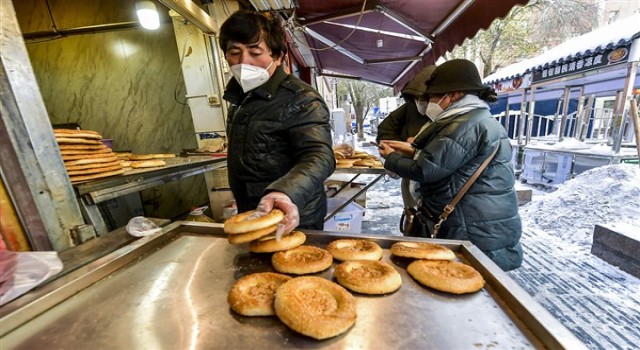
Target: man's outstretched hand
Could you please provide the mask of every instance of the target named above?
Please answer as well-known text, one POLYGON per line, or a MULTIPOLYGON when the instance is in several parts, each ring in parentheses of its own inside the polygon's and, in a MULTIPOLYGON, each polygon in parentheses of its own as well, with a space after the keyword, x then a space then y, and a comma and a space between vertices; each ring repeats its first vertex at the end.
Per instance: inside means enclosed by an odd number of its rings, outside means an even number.
POLYGON ((298 226, 300 222, 299 212, 298 208, 287 195, 281 192, 271 192, 261 198, 256 210, 259 212, 268 213, 275 208, 282 210, 286 216, 283 220, 284 228, 281 232, 285 234, 290 232, 298 226))

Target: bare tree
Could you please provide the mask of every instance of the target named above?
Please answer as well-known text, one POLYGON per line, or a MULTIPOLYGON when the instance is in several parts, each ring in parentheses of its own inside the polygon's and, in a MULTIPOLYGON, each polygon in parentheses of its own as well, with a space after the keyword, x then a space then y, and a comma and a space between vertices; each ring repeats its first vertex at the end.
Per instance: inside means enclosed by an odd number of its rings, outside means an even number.
POLYGON ((356 117, 357 136, 359 140, 364 140, 364 131, 363 126, 364 118, 372 108, 378 105, 380 98, 393 96, 392 88, 383 85, 362 81, 346 79, 340 79, 337 85, 338 97, 343 99, 346 97, 353 108, 353 112, 356 117))
POLYGON ((596 0, 532 0, 525 6, 516 6, 506 18, 495 20, 488 29, 480 32, 473 38, 466 41, 461 46, 457 47, 445 56, 446 59, 459 58, 465 58, 482 64, 484 77, 505 66, 518 61, 532 57, 544 51, 545 48, 557 45, 570 38, 589 32, 597 26, 597 19, 598 5, 596 0))

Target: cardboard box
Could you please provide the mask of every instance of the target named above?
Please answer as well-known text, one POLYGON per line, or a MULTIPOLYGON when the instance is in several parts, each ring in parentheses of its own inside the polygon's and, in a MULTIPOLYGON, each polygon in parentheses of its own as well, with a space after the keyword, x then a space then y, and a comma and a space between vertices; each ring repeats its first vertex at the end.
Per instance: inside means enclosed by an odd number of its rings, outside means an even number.
MULTIPOLYGON (((323 230, 325 231, 342 232, 361 233, 363 216, 364 216, 364 208, 356 203, 352 202, 335 215, 325 222, 323 230)), ((340 206, 347 202, 346 198, 337 197, 335 198, 328 198, 327 215, 331 214, 334 211, 340 206)))

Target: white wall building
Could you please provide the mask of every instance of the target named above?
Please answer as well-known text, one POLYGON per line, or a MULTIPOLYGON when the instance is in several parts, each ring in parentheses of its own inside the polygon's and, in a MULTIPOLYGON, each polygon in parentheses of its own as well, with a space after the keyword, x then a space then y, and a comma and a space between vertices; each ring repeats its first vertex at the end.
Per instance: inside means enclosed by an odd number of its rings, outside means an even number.
POLYGON ((397 108, 404 103, 404 99, 397 97, 388 97, 384 98, 381 98, 379 101, 380 112, 384 114, 388 114, 397 108))

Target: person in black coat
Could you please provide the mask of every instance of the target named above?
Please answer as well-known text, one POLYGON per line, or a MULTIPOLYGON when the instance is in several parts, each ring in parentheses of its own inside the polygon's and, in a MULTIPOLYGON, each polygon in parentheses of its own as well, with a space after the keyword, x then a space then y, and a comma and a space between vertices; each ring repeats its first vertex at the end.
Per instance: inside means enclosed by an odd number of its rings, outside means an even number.
POLYGON ((439 216, 476 170, 497 148, 495 156, 462 198, 442 226, 437 238, 464 240, 469 240, 504 270, 514 269, 522 265, 523 253, 520 241, 522 228, 514 186, 515 177, 511 161, 511 146, 505 129, 493 117, 486 102, 498 100, 494 90, 484 85, 474 64, 467 60, 456 59, 444 63, 437 67, 427 85, 426 93, 430 96, 427 114, 435 120, 416 137, 413 143, 393 141, 383 142, 380 153, 385 159, 385 168, 401 176, 419 182, 422 212, 435 218, 439 216))
MULTIPOLYGON (((421 70, 414 78, 409 81, 401 91, 401 95, 406 102, 387 116, 378 127, 377 142, 379 143, 383 140, 391 140, 412 142, 414 138, 431 120, 426 114, 426 108, 428 103, 428 99, 425 95, 426 89, 426 82, 430 77, 436 66, 430 65, 421 70)), ((404 214, 401 218, 400 229, 404 235, 411 235, 408 228, 412 226, 410 223, 413 219, 411 210, 417 205, 416 201, 418 196, 415 192, 415 184, 411 185, 411 180, 407 178, 401 178, 401 193, 403 201, 403 206, 404 214)), ((391 174, 390 176, 397 178, 397 175, 391 174)))
POLYGON ((412 141, 424 125, 430 121, 429 117, 425 114, 428 102, 425 98, 426 86, 426 82, 430 77, 436 66, 430 65, 421 70, 415 77, 408 82, 401 92, 401 96, 406 102, 390 113, 379 125, 376 139, 378 143, 383 140, 412 141))
POLYGON ((335 170, 336 163, 333 152, 328 108, 318 92, 302 81, 284 71, 282 66, 283 58, 287 51, 284 30, 277 21, 258 13, 247 11, 237 11, 221 25, 219 42, 233 75, 226 87, 223 98, 230 103, 227 121, 228 153, 228 172, 230 187, 240 212, 256 209, 266 213, 277 207, 285 212, 285 233, 297 227, 322 230, 327 208, 327 202, 323 183, 335 170))

